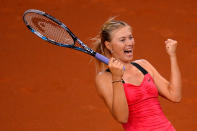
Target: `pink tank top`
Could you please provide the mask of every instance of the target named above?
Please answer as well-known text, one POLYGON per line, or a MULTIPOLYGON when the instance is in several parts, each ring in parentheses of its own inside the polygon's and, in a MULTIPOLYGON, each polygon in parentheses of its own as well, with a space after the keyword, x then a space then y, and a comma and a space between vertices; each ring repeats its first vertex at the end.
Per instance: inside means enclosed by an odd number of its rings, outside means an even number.
POLYGON ((125 94, 126 96, 129 109, 129 116, 128 121, 127 123, 123 123, 122 125, 125 131, 175 131, 174 127, 172 125, 168 119, 165 116, 161 109, 160 104, 158 100, 158 91, 154 83, 153 79, 149 73, 137 63, 131 63, 135 66, 144 74, 144 78, 141 84, 138 86, 128 83, 123 83, 125 94))

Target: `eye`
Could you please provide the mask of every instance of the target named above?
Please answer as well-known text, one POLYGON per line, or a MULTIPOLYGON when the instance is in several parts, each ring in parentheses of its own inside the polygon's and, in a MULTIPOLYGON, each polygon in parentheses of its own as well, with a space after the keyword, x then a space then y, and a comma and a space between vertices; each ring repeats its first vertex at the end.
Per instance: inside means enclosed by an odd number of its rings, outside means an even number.
POLYGON ((129 40, 132 40, 134 38, 131 36, 130 35, 129 40))
POLYGON ((126 40, 124 39, 120 39, 121 42, 124 42, 126 40))

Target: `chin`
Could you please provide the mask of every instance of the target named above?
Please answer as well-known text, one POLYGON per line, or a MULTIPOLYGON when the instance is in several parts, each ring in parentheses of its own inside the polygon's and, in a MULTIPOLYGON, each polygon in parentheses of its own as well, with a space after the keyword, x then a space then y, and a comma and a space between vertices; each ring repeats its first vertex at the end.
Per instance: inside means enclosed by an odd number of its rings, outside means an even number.
POLYGON ((126 57, 123 53, 123 56, 122 54, 116 57, 117 58, 123 62, 125 63, 129 63, 132 62, 133 58, 133 55, 127 56, 126 57))
POLYGON ((122 61, 125 63, 131 63, 133 59, 133 57, 129 58, 126 58, 122 61))

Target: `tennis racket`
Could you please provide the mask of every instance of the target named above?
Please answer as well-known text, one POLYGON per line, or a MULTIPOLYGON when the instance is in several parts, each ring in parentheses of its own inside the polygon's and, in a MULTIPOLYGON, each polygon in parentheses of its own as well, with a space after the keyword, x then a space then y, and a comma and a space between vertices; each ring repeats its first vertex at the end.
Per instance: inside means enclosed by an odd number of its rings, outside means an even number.
POLYGON ((92 56, 104 63, 107 64, 109 63, 109 59, 106 57, 96 52, 83 43, 83 42, 74 35, 68 27, 58 20, 52 16, 42 11, 37 10, 33 9, 28 9, 30 10, 25 11, 23 15, 23 20, 29 30, 39 37, 46 41, 47 41, 52 44, 62 47, 65 47, 77 50, 83 52, 92 56))

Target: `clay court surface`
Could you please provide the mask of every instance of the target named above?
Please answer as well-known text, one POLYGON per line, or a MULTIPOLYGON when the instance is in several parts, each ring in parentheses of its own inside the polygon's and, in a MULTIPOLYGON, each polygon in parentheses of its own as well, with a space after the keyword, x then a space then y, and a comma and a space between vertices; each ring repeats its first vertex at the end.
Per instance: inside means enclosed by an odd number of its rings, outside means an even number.
POLYGON ((182 75, 183 87, 183 98, 181 103, 172 103, 162 98, 160 98, 162 108, 167 117, 178 131, 197 131, 197 82, 196 80, 197 68, 197 0, 191 0, 121 0, 39 0, 0 0, 0 31, 0 97, 0 131, 123 131, 122 126, 113 119, 103 102, 97 95, 94 82, 95 72, 94 62, 90 56, 76 51, 51 45, 31 33, 25 26, 22 20, 22 16, 24 11, 31 8, 42 10, 56 17, 62 21, 84 42, 91 46, 91 38, 97 35, 102 24, 111 16, 118 16, 118 19, 124 20, 132 26, 136 44, 134 52, 134 59, 147 59, 166 79, 170 80, 170 64, 169 58, 165 50, 164 40, 168 38, 172 38, 178 41, 177 54, 182 75))

